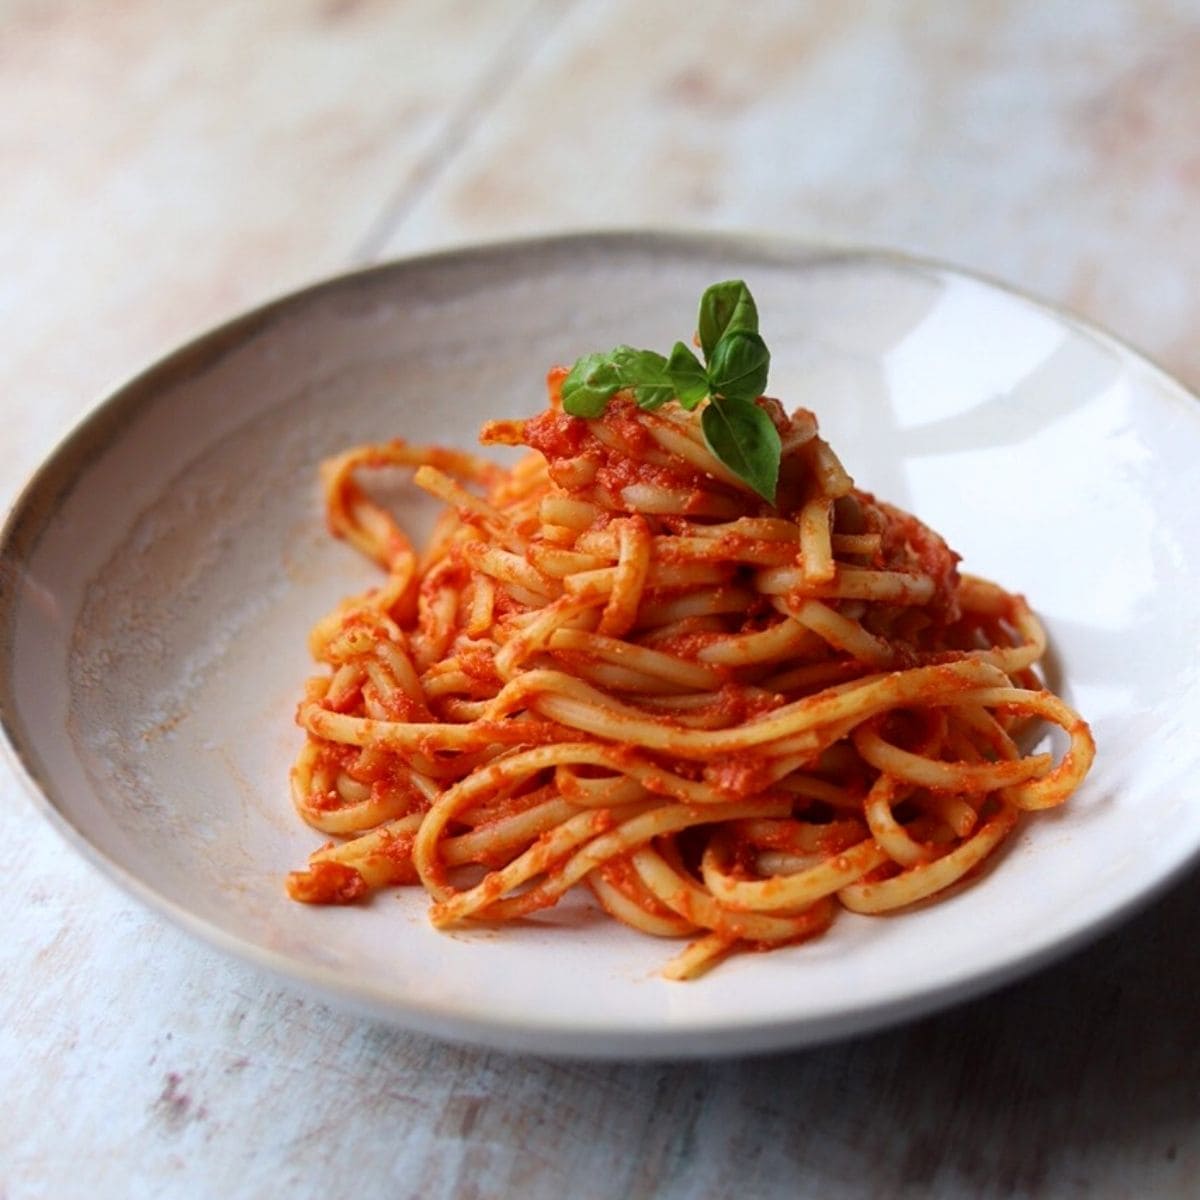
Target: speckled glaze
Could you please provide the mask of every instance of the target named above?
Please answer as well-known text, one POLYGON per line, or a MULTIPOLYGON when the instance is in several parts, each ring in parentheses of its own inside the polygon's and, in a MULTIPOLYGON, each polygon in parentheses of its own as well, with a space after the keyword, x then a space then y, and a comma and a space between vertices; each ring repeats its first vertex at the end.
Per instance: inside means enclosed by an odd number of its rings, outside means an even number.
MULTIPOLYGON (((1112 339, 985 282, 927 262, 760 240, 632 234, 539 240, 413 260, 335 280, 243 317, 187 346, 118 392, 64 443, 24 492, 3 535, 0 694, 5 730, 23 770, 68 838, 134 892, 197 933, 254 961, 412 1028, 503 1047, 606 1056, 711 1054, 810 1043, 884 1024, 1001 982, 1092 934, 1169 880, 1200 847, 1200 811, 1190 802, 1200 707, 1193 598, 1200 537, 1187 504, 1200 446, 1200 409, 1181 388, 1112 339), (468 445, 483 418, 538 409, 546 366, 608 343, 670 344, 708 281, 738 275, 751 282, 773 353, 771 392, 813 410, 859 484, 921 514, 965 556, 965 567, 1026 592, 1049 623, 1056 683, 1092 722, 1101 750, 1092 777, 1067 810, 1029 821, 993 871, 945 902, 893 920, 842 917, 827 938, 777 954, 736 958, 698 985, 665 984, 654 973, 670 951, 569 903, 546 920, 495 933, 435 934, 426 922, 422 895, 384 896, 365 908, 317 910, 287 903, 280 881, 319 841, 291 812, 285 776, 301 737, 290 720, 306 672, 305 633, 315 617, 370 578, 370 569, 324 533, 314 479, 318 459, 351 442, 395 436, 468 445)), ((403 488, 396 501, 406 523, 427 524, 430 510, 403 488)))

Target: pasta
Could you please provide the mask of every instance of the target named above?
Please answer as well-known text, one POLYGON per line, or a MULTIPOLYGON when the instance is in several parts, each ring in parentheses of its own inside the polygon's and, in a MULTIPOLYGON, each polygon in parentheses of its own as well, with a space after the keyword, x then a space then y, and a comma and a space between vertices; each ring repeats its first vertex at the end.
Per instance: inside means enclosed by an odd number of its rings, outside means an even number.
POLYGON ((509 922, 554 905, 572 888, 586 886, 611 917, 648 935, 688 940, 664 970, 669 979, 695 978, 734 949, 773 949, 821 934, 841 908, 874 915, 912 906, 963 882, 1010 835, 1023 813, 1062 804, 1086 774, 1095 749, 1086 722, 1041 684, 1034 670, 1047 641, 1025 599, 957 570, 958 555, 917 519, 857 488, 807 413, 760 398, 781 443, 777 503, 769 505, 708 449, 696 414, 674 403, 648 412, 620 394, 593 420, 563 412, 561 369, 549 375, 550 406, 536 418, 487 423, 482 443, 531 449, 510 471, 469 453, 390 442, 351 449, 322 465, 329 526, 387 573, 379 586, 342 604, 312 630, 311 651, 324 670, 308 682, 296 716, 307 736, 292 774, 292 797, 301 818, 330 839, 287 884, 294 900, 347 904, 397 884, 424 887, 435 926, 509 922), (388 467, 415 468, 415 483, 445 504, 428 545, 419 551, 362 484, 364 474, 388 467), (1066 733, 1059 757, 1023 748, 1046 723, 1066 733))

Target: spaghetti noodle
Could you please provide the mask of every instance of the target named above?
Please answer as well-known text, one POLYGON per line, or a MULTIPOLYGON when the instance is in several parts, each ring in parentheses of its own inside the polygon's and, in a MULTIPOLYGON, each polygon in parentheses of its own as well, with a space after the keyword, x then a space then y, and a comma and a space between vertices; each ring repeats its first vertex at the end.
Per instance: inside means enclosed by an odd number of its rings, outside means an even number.
POLYGON ((481 441, 532 449, 511 471, 468 453, 396 442, 350 449, 321 468, 330 527, 387 572, 382 585, 342 604, 312 630, 311 650, 326 671, 309 681, 296 718, 308 736, 292 774, 292 797, 303 820, 333 839, 287 880, 292 898, 313 903, 348 903, 395 884, 421 884, 431 896, 434 925, 512 921, 550 906, 582 884, 612 917, 647 934, 691 940, 665 969, 669 978, 694 978, 734 948, 763 949, 800 941, 826 930, 840 907, 877 914, 913 905, 965 879, 1010 835, 1023 812, 1062 804, 1087 772, 1095 748, 1084 720, 1040 684, 1033 669, 1046 647, 1042 628, 1022 597, 956 570, 957 556, 919 520, 857 489, 805 410, 788 417, 774 400, 759 400, 781 437, 777 503, 769 506, 707 449, 697 414, 672 403, 650 413, 619 394, 595 420, 565 414, 559 394, 565 372, 551 372, 549 409, 530 420, 487 423, 481 441), (427 547, 420 552, 360 483, 360 473, 394 466, 416 468, 415 483, 446 504, 427 547), (1061 756, 1023 751, 1023 730, 1047 722, 1066 732, 1061 756))

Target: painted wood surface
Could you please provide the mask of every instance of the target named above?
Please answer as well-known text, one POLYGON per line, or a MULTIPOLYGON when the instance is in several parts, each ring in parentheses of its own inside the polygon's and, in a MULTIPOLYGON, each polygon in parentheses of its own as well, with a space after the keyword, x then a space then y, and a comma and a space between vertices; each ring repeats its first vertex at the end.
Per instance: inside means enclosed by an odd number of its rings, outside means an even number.
MULTIPOLYGON (((347 266, 440 245, 556 229, 642 225, 766 229, 814 239, 883 244, 957 260, 1075 308, 1135 342, 1194 385, 1200 384, 1200 138, 1200 12, 1190 3, 754 4, 568 0, 323 0, 247 2, 0 0, 0 495, 7 502, 36 463, 104 391, 185 337, 246 305, 347 266)), ((715 1063, 608 1065, 518 1059, 435 1043, 336 1011, 190 940, 137 906, 73 855, 5 770, 0 771, 0 848, 8 933, 0 942, 0 1196, 528 1196, 1192 1196, 1200 1194, 1200 957, 1195 954, 1200 877, 1185 878, 1141 915, 1069 960, 983 1000, 890 1032, 805 1053, 715 1063)))

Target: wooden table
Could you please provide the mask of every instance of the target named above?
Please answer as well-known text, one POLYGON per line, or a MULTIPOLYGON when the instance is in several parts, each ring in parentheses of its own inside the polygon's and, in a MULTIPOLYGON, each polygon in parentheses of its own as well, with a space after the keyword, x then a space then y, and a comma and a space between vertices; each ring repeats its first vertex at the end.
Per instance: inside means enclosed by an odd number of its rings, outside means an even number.
MULTIPOLYGON (((533 0, 262 0, 233 3, 0 0, 0 493, 6 501, 66 430, 113 385, 194 332, 245 306, 336 270, 419 249, 522 233, 598 226, 761 228, 814 239, 891 245, 980 268, 1070 307, 1130 338, 1191 384, 1200 384, 1200 72, 1200 13, 1189 3, 831 4, 533 0)), ((624 1065, 536 1061, 446 1046, 338 1012, 207 948, 142 910, 67 850, 5 768, 0 823, 7 933, 0 945, 0 1196, 710 1196, 1194 1196, 1200 1193, 1200 964, 1195 873, 1091 949, 993 996, 891 1032, 808 1052, 746 1061, 624 1065)))

